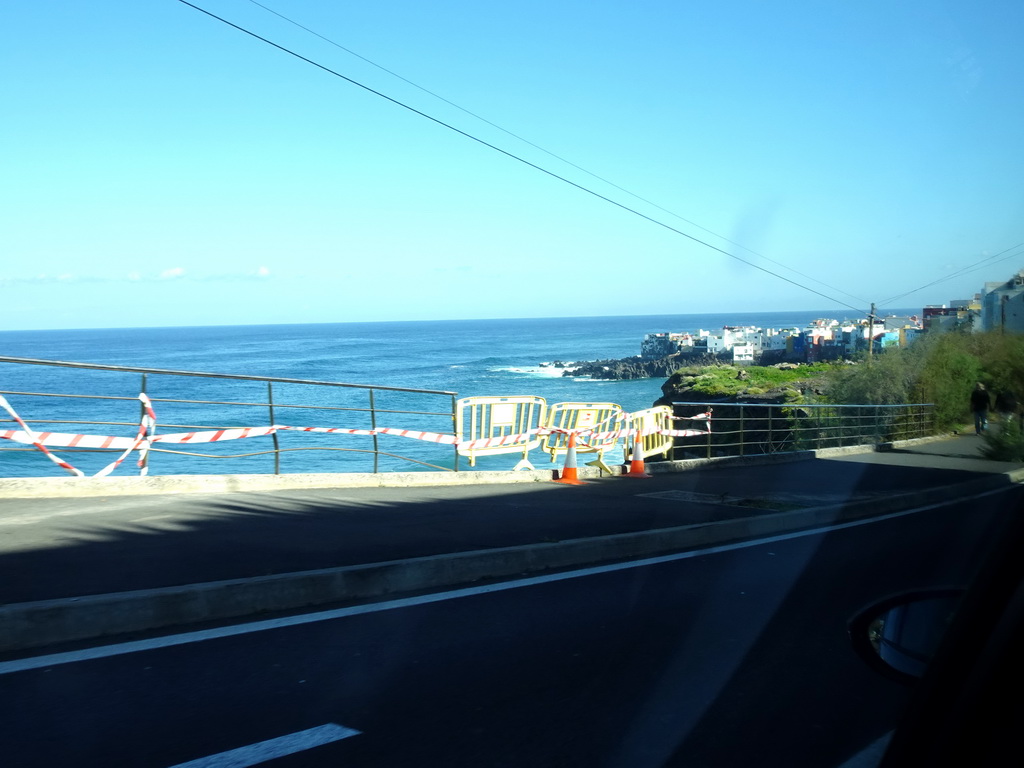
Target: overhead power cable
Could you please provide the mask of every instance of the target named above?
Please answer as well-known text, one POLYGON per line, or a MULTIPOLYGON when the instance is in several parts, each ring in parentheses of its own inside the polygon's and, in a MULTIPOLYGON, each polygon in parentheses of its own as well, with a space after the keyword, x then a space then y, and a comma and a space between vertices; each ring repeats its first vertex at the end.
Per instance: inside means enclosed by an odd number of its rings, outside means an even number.
POLYGON ((250 3, 276 16, 286 22, 306 32, 415 88, 537 150, 654 208, 764 260, 812 282, 867 305, 868 301, 760 253, 728 238, 617 184, 515 133, 388 68, 383 66, 322 34, 255 0, 249 0, 250 3))
POLYGON ((859 314, 867 314, 864 310, 770 270, 698 238, 545 168, 486 141, 351 78, 217 15, 186 0, 177 1, 260 41, 413 113, 473 141, 623 210, 697 243, 792 285, 853 310, 859 314))

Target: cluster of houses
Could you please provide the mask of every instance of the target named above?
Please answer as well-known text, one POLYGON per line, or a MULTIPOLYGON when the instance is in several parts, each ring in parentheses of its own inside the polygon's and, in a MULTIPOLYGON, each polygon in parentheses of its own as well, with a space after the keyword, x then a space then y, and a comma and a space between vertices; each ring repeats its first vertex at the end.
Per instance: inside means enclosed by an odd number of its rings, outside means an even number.
POLYGON ((982 291, 969 300, 953 300, 946 306, 930 306, 923 309, 925 330, 938 330, 967 329, 975 331, 1000 331, 1010 333, 1024 333, 1024 269, 1005 282, 986 282, 982 291))
POLYGON ((647 334, 641 344, 641 358, 656 359, 672 355, 704 359, 711 358, 740 364, 757 362, 766 365, 782 362, 814 362, 848 358, 867 348, 870 339, 876 352, 891 346, 909 346, 921 333, 954 330, 1024 332, 1024 269, 1007 281, 1000 283, 986 283, 984 289, 970 300, 953 300, 948 305, 924 307, 921 315, 880 317, 852 320, 819 319, 802 328, 764 328, 749 326, 727 326, 718 331, 699 330, 695 333, 664 332, 647 334))

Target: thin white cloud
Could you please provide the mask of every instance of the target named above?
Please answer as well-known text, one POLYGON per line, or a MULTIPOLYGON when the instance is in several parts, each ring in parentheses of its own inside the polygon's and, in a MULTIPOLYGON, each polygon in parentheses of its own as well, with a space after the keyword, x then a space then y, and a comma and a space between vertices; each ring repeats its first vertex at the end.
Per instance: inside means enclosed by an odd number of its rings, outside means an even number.
POLYGON ((158 277, 163 280, 180 278, 185 274, 185 270, 179 266, 162 271, 158 277))
POLYGON ((256 271, 256 276, 261 277, 266 277, 270 275, 270 270, 265 266, 260 266, 256 271))

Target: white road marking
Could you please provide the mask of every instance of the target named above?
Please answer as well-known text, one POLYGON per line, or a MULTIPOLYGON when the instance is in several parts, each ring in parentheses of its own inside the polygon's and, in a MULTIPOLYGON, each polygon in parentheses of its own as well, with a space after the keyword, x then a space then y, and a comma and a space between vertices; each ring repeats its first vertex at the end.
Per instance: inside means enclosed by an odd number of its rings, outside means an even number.
POLYGON ((172 766, 170 768, 248 768, 281 757, 294 754, 359 734, 359 731, 331 723, 246 746, 172 766))
MULTIPOLYGON (((945 506, 950 502, 946 501, 881 516, 773 536, 666 555, 602 565, 489 584, 316 612, 182 633, 15 660, 0 663, 0 676, 13 673, 169 647, 246 634, 440 602, 600 574, 649 566, 743 549, 887 521, 945 506)), ((1002 488, 957 500, 967 502, 1006 491, 1002 488)))

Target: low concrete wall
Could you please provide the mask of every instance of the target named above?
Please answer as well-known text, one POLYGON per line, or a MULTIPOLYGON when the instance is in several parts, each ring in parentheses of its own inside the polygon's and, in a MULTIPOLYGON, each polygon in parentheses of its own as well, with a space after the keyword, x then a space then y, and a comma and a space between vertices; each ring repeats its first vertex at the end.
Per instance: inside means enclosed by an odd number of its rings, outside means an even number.
MULTIPOLYGON (((0 498, 58 498, 190 493, 220 493, 358 487, 424 487, 549 482, 558 470, 506 471, 487 471, 469 470, 457 472, 424 471, 419 472, 267 474, 203 475, 172 475, 109 477, 100 478, 60 476, 56 477, 0 478, 0 498)), ((934 437, 888 443, 748 456, 737 456, 671 461, 646 462, 646 470, 651 473, 690 471, 711 466, 774 464, 902 448, 948 439, 948 434, 934 437)), ((596 479, 607 475, 597 467, 580 466, 577 471, 582 479, 596 479)), ((624 466, 611 466, 614 475, 622 474, 624 466)))
MULTIPOLYGON (((182 475, 111 477, 96 478, 84 477, 10 478, 0 480, 0 498, 55 498, 197 493, 205 494, 310 489, 372 487, 430 487, 460 485, 487 485, 549 482, 558 475, 552 470, 512 471, 484 471, 470 470, 457 472, 424 471, 420 472, 346 473, 202 475, 182 475)), ((839 452, 871 452, 873 446, 859 446, 850 448, 793 452, 741 457, 728 457, 645 463, 649 473, 663 473, 689 471, 711 466, 724 466, 785 463, 806 460, 839 452)), ((577 471, 581 479, 597 479, 608 475, 597 467, 581 466, 577 471)), ((611 466, 612 476, 622 474, 623 466, 611 466)))

